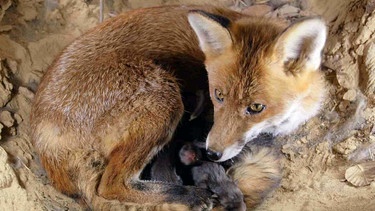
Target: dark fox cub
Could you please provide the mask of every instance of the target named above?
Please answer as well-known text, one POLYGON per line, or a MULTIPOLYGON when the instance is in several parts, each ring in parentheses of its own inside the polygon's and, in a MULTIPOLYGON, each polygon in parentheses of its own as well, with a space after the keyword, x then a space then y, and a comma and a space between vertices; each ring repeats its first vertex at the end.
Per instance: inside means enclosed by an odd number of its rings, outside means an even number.
MULTIPOLYGON (((210 190, 216 199, 218 206, 225 210, 240 211, 245 211, 246 209, 242 193, 235 183, 226 173, 226 171, 223 166, 217 163, 204 160, 201 149, 197 145, 196 143, 186 143, 181 148, 178 154, 181 164, 186 166, 183 170, 178 173, 186 179, 186 174, 192 178, 193 185, 210 190)), ((152 167, 151 179, 160 178, 159 174, 163 174, 165 179, 174 177, 178 177, 177 181, 181 180, 179 176, 173 171, 169 171, 170 177, 165 175, 169 173, 162 167, 169 162, 161 157, 158 157, 157 160, 152 167), (159 160, 163 159, 163 163, 159 160), (156 171, 161 170, 163 171, 156 171)), ((171 181, 166 180, 166 182, 173 182, 177 180, 175 178, 171 181)), ((180 166, 176 166, 177 169, 180 166)))
MULTIPOLYGON (((248 16, 226 9, 207 6, 167 6, 135 10, 110 19, 90 30, 67 46, 46 72, 39 86, 31 112, 31 136, 35 147, 54 187, 67 195, 78 195, 95 210, 109 209, 174 210, 196 210, 212 208, 212 193, 204 188, 161 182, 140 180, 140 175, 147 164, 171 139, 184 111, 181 92, 196 93, 199 89, 208 92, 214 109, 213 117, 214 121, 206 140, 207 155, 210 160, 221 162, 231 159, 243 151, 244 146, 264 131, 275 135, 289 133, 318 112, 325 93, 324 82, 319 69, 322 51, 326 37, 326 26, 320 19, 309 19, 298 22, 285 29, 275 24, 270 20, 248 16)), ((275 184, 274 178, 280 177, 278 159, 268 150, 259 150, 256 154, 252 153, 242 156, 231 168, 228 173, 240 189, 248 208, 258 204, 275 184)))

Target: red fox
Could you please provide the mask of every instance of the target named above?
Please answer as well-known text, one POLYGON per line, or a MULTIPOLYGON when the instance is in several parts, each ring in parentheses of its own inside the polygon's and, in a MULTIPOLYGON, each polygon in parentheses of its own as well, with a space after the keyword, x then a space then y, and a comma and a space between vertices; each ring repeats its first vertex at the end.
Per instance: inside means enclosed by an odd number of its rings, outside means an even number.
MULTIPOLYGON (((317 113, 324 97, 325 89, 322 74, 318 71, 321 61, 321 54, 326 38, 326 26, 321 19, 307 19, 296 23, 285 29, 270 20, 247 16, 230 10, 208 6, 168 6, 135 10, 107 20, 78 38, 66 48, 45 73, 37 91, 31 114, 31 138, 51 182, 55 188, 70 196, 79 196, 95 210, 109 209, 136 210, 197 210, 211 208, 211 193, 207 190, 196 187, 153 181, 140 180, 141 172, 159 150, 171 140, 184 110, 180 92, 185 91, 209 90, 214 109, 214 124, 207 137, 207 156, 214 161, 225 161, 239 154, 244 145, 262 132, 277 134, 286 134, 317 113)), ((247 207, 257 204, 262 195, 270 189, 280 175, 278 160, 269 151, 260 151, 259 156, 244 156, 231 170, 234 179, 243 193, 247 207)))

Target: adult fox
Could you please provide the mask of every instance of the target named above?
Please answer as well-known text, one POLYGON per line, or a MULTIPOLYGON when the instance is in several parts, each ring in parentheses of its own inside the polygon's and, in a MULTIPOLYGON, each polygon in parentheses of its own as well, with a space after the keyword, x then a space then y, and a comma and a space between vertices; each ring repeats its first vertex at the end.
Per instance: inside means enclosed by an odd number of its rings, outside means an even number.
MULTIPOLYGON (((135 10, 113 18, 92 29, 69 45, 49 68, 39 86, 31 114, 31 132, 33 143, 54 187, 68 195, 80 196, 95 210, 104 209, 181 210, 211 208, 210 192, 203 189, 154 181, 141 181, 139 177, 144 167, 172 137, 182 115, 184 108, 180 94, 181 90, 194 92, 199 89, 208 89, 214 108, 214 124, 207 138, 208 157, 216 161, 224 161, 239 154, 243 146, 262 132, 286 134, 318 112, 324 95, 324 82, 319 71, 322 50, 326 37, 326 27, 320 19, 308 19, 294 24, 285 30, 269 20, 244 15, 230 10, 208 6, 168 6, 135 10)), ((248 207, 254 206, 277 183, 280 176, 278 160, 269 150, 261 150, 255 155, 246 154, 229 171, 243 192, 248 207)))

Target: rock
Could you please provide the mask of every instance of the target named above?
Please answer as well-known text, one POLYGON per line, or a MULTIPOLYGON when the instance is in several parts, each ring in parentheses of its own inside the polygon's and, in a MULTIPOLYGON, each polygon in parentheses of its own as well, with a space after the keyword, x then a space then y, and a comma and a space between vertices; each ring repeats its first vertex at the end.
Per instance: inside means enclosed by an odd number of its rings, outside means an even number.
POLYGON ((59 5, 59 4, 58 0, 46 0, 45 2, 45 6, 48 12, 49 11, 53 11, 57 9, 58 9, 59 5))
POLYGON ((283 6, 276 10, 279 17, 291 17, 298 16, 299 14, 300 9, 290 5, 287 4, 283 6))
POLYGON ((300 5, 301 9, 305 10, 309 9, 310 5, 310 0, 300 0, 300 5))
POLYGON ((302 137, 300 141, 305 144, 309 142, 308 141, 306 137, 303 137, 303 139, 302 137))
POLYGON ((3 126, 0 122, 0 142, 2 137, 1 136, 2 128, 3 130, 3 126))
POLYGON ((10 31, 13 27, 10 25, 2 25, 4 26, 0 26, 0 32, 5 32, 10 31))
POLYGON ((75 36, 58 34, 56 35, 51 35, 39 40, 35 42, 30 42, 28 46, 28 49, 30 53, 31 59, 33 61, 32 65, 32 69, 37 71, 40 72, 44 72, 53 61, 61 52, 62 49, 70 43, 71 43, 75 36))
POLYGON ((375 170, 375 162, 373 161, 372 161, 364 163, 358 164, 347 169, 345 173, 345 176, 346 180, 355 186, 359 187, 363 186, 370 185, 371 182, 374 181, 375 177, 374 168, 375 170))
POLYGON ((371 94, 375 93, 375 42, 371 42, 365 49, 364 52, 365 70, 367 72, 368 78, 367 84, 366 91, 367 94, 371 94))
POLYGON ((1 174, 0 175, 0 189, 6 188, 10 187, 12 183, 15 176, 14 172, 13 172, 7 162, 8 158, 8 157, 4 149, 0 147, 0 170, 1 174))
POLYGON ((7 107, 8 107, 17 113, 21 118, 24 121, 28 123, 32 102, 34 96, 33 92, 32 92, 25 87, 19 87, 18 93, 14 96, 8 104, 7 107))
POLYGON ((16 120, 17 124, 20 124, 23 120, 21 116, 17 113, 15 114, 14 115, 14 119, 16 120))
POLYGON ((129 7, 133 9, 147 7, 153 7, 157 6, 162 5, 163 1, 163 0, 144 1, 134 0, 128 0, 129 7))
POLYGON ((0 2, 0 21, 1 21, 4 15, 6 10, 11 6, 12 1, 10 0, 3 0, 1 1, 0 2))
POLYGON ((349 101, 353 102, 354 101, 356 100, 356 91, 353 89, 348 90, 343 96, 343 99, 349 101))
MULTIPOLYGON (((364 118, 369 121, 374 121, 375 123, 375 107, 373 108, 366 108, 364 111, 364 118)), ((375 125, 374 128, 373 130, 375 130, 375 125)))
POLYGON ((9 82, 9 74, 7 69, 0 64, 0 106, 2 107, 9 101, 11 97, 11 93, 13 89, 13 85, 9 82))
POLYGON ((339 143, 334 146, 333 145, 333 150, 343 155, 347 155, 351 153, 355 150, 356 150, 359 144, 357 142, 355 137, 350 137, 344 141, 339 143))
POLYGON ((41 205, 35 201, 29 199, 30 196, 24 188, 20 185, 16 175, 14 171, 8 162, 9 160, 6 151, 0 146, 0 204, 1 210, 43 210, 41 205))
POLYGON ((13 136, 17 135, 17 131, 15 127, 11 127, 10 129, 9 127, 9 133, 12 137, 13 136))
POLYGON ((270 4, 276 8, 277 8, 285 4, 292 2, 292 0, 270 0, 270 4))
POLYGON ((269 2, 271 0, 253 0, 254 4, 264 4, 269 2))
POLYGON ((306 17, 317 16, 317 14, 311 11, 307 10, 301 10, 299 13, 300 16, 302 17, 306 17))
POLYGON ((4 77, 2 81, 3 84, 5 88, 6 89, 10 91, 13 89, 13 84, 9 82, 8 78, 4 77))
POLYGON ((253 16, 263 16, 272 11, 272 7, 267 5, 261 4, 263 5, 257 5, 251 6, 243 10, 242 9, 242 13, 253 16))
POLYGON ((17 11, 22 15, 22 19, 25 21, 31 21, 37 18, 38 13, 35 2, 31 0, 22 0, 24 1, 20 1, 17 5, 17 11))
POLYGON ((32 61, 30 59, 29 53, 23 46, 16 42, 10 39, 10 37, 6 35, 0 35, 0 50, 3 54, 8 55, 10 56, 6 58, 12 58, 12 60, 14 60, 18 62, 17 69, 16 73, 12 73, 17 75, 17 78, 21 84, 29 84, 30 82, 39 80, 40 76, 41 75, 36 75, 36 73, 31 69, 32 65, 32 61))
POLYGON ((10 69, 14 75, 16 73, 18 69, 18 65, 16 61, 10 59, 6 59, 7 64, 10 69))
POLYGON ((350 102, 345 100, 341 102, 338 107, 340 111, 344 112, 345 111, 347 110, 350 104, 350 102))
MULTIPOLYGON (((10 100, 11 96, 11 90, 7 89, 1 82, 0 84, 0 105, 1 107, 5 106, 6 103, 10 100)), ((3 81, 4 83, 4 80, 3 81)))
POLYGON ((13 119, 11 114, 10 112, 5 110, 6 111, 1 111, 0 114, 0 122, 5 126, 9 128, 13 126, 14 124, 14 119, 13 119))
POLYGON ((19 87, 19 93, 27 98, 31 100, 34 98, 34 93, 29 90, 28 88, 24 87, 19 87))
POLYGON ((369 142, 371 143, 375 143, 375 135, 370 135, 369 138, 369 142))
POLYGON ((337 74, 337 79, 339 83, 343 88, 350 89, 354 89, 358 87, 359 79, 359 75, 358 64, 354 63, 353 62, 349 56, 348 56, 341 58, 343 59, 339 61, 339 68, 336 70, 337 74))
MULTIPOLYGON (((320 1, 318 4, 317 1, 309 1, 312 10, 323 17, 326 22, 330 24, 330 33, 328 36, 327 45, 325 49, 326 54, 340 57, 338 64, 334 69, 336 72, 337 80, 342 87, 348 89, 366 89, 368 90, 369 80, 372 68, 368 67, 374 67, 373 62, 374 53, 370 53, 372 43, 374 43, 375 15, 373 11, 374 0, 369 1, 320 1), (336 47, 337 44, 341 44, 339 48, 336 47), (368 8, 373 8, 369 10, 368 8)), ((371 92, 367 91, 368 96, 371 92)))

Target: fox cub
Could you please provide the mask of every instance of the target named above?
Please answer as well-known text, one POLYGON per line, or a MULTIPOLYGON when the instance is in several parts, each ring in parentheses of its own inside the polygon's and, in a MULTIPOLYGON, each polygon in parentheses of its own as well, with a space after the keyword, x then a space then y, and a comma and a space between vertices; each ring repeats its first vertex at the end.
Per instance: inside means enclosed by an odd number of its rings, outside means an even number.
MULTIPOLYGON (((31 113, 31 136, 42 163, 54 187, 67 195, 81 197, 93 210, 193 210, 210 209, 212 205, 211 191, 193 186, 183 186, 171 183, 140 180, 140 174, 147 164, 172 138, 184 110, 180 92, 185 91, 194 93, 198 90, 208 90, 214 109, 214 123, 206 139, 207 158, 218 162, 225 161, 239 154, 244 146, 262 132, 272 133, 276 135, 289 133, 318 112, 324 96, 324 81, 320 72, 321 54, 326 38, 326 26, 320 19, 307 19, 296 23, 285 29, 270 20, 248 16, 225 9, 207 6, 167 6, 135 10, 110 19, 90 30, 66 47, 44 75, 37 92, 31 113)), ((245 155, 233 165, 229 174, 243 192, 247 208, 257 205, 280 177, 279 162, 270 150, 260 150, 256 153, 245 155)))

